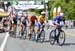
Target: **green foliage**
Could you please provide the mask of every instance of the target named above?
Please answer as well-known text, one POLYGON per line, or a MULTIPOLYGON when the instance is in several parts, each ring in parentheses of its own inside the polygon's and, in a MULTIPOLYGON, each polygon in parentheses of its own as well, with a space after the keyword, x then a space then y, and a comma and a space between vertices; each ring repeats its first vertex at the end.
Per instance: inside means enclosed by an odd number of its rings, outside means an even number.
POLYGON ((35 11, 33 12, 37 13, 35 14, 39 16, 40 14, 44 9, 35 9, 35 11))
POLYGON ((35 12, 35 13, 38 17, 43 10, 44 12, 44 9, 30 9, 27 11, 31 12, 35 12))
POLYGON ((34 9, 30 9, 27 11, 34 12, 34 9))
POLYGON ((50 16, 53 17, 52 13, 53 15, 53 10, 56 6, 56 8, 60 6, 62 7, 62 11, 66 14, 66 19, 71 19, 75 20, 75 0, 67 0, 68 1, 69 1, 67 4, 66 0, 60 0, 55 0, 55 1, 52 5, 50 13, 50 16))

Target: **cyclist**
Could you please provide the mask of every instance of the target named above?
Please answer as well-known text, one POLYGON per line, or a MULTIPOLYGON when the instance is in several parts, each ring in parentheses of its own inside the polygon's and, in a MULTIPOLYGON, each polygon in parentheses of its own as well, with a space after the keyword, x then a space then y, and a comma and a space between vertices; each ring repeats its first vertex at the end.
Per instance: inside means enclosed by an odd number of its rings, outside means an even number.
POLYGON ((29 22, 28 16, 26 12, 25 14, 24 11, 21 19, 22 25, 22 30, 23 34, 25 30, 26 32, 27 22, 29 22))
POLYGON ((40 17, 39 15, 38 20, 41 24, 45 23, 45 20, 47 24, 48 22, 48 20, 45 16, 46 13, 43 11, 42 11, 40 17))
POLYGON ((17 15, 13 14, 12 19, 12 29, 15 30, 16 28, 17 23, 16 16, 17 15))
POLYGON ((38 21, 36 16, 35 15, 31 15, 29 19, 30 21, 29 29, 30 31, 28 37, 29 35, 29 40, 30 40, 32 35, 31 32, 32 27, 35 26, 35 22, 37 22, 38 21))
POLYGON ((23 11, 18 11, 17 20, 17 31, 19 32, 19 36, 23 35, 21 34, 23 30, 22 18, 23 16, 23 11))
POLYGON ((27 21, 29 24, 28 14, 23 12, 23 24, 27 26, 27 21))
POLYGON ((60 15, 55 17, 53 20, 53 24, 55 29, 55 33, 57 28, 58 30, 58 27, 61 26, 65 25, 66 27, 65 20, 65 14, 64 13, 60 13, 60 15), (60 25, 60 24, 61 24, 62 25, 60 25))
MULTIPOLYGON (((40 26, 46 23, 48 23, 48 19, 45 17, 45 13, 46 12, 42 11, 40 16, 38 18, 38 22, 36 24, 36 33, 38 33, 39 29, 40 31, 40 26), (45 21, 46 21, 46 22, 45 23, 45 21)), ((39 36, 40 36, 41 35, 35 34, 39 36)), ((37 37, 36 36, 36 38, 37 38, 37 37)), ((40 38, 41 37, 39 37, 39 38, 40 38)))
POLYGON ((38 21, 39 23, 37 25, 38 30, 39 30, 41 25, 45 23, 45 22, 48 23, 48 19, 45 17, 45 13, 46 12, 42 11, 40 16, 38 17, 38 21))

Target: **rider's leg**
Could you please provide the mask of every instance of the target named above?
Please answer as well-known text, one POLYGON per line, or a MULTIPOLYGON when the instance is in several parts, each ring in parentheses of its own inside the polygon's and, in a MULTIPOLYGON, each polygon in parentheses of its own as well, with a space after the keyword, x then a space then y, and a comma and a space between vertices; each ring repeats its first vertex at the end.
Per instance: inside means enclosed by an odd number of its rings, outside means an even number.
POLYGON ((39 37, 40 31, 40 26, 42 26, 38 23, 36 23, 36 40, 37 42, 39 37))
POLYGON ((23 35, 24 25, 22 23, 21 28, 21 35, 23 35))
POLYGON ((59 25, 55 24, 54 28, 55 38, 56 36, 56 32, 57 34, 56 29, 58 29, 58 26, 59 25))
POLYGON ((38 33, 40 30, 40 24, 39 23, 35 23, 35 31, 38 35, 38 33))
POLYGON ((31 31, 32 27, 32 23, 30 23, 29 28, 29 33, 28 35, 30 38, 31 34, 32 29, 31 31))

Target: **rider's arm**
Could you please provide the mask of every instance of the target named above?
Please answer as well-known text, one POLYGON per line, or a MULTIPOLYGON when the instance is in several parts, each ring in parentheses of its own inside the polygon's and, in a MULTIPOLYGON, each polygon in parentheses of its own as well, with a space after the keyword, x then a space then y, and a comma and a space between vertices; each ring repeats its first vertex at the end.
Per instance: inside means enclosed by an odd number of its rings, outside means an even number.
POLYGON ((48 23, 48 19, 46 17, 45 20, 46 18, 46 23, 48 23))
POLYGON ((35 21, 38 22, 37 16, 36 18, 35 16, 35 21))
POLYGON ((29 20, 27 16, 27 20, 29 24, 29 20))
POLYGON ((65 23, 65 19, 63 19, 64 25, 65 23))
POLYGON ((41 19, 41 16, 39 16, 38 19, 39 23, 41 19))
POLYGON ((29 20, 30 23, 32 18, 32 17, 30 15, 29 20))
POLYGON ((65 24, 65 19, 63 19, 64 25, 65 26, 67 26, 66 22, 65 24))
POLYGON ((58 20, 56 20, 56 25, 59 25, 58 20))

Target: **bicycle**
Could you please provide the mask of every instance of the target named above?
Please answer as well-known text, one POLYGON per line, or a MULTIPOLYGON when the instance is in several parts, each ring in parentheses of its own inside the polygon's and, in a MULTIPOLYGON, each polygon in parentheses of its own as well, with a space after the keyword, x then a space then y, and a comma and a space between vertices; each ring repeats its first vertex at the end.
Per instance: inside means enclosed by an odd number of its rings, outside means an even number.
POLYGON ((20 33, 21 33, 21 34, 20 38, 23 39, 21 38, 26 39, 27 35, 27 26, 23 25, 22 30, 20 33))
POLYGON ((15 39, 16 35, 16 25, 14 24, 12 24, 9 31, 10 37, 14 37, 15 39))
POLYGON ((65 32, 61 29, 61 25, 60 27, 59 25, 57 30, 51 30, 49 37, 49 41, 51 45, 54 45, 55 41, 57 41, 58 45, 62 46, 63 44, 64 46, 65 40, 65 32), (62 40, 62 41, 61 42, 61 40, 62 40))
POLYGON ((35 31, 34 27, 35 29, 35 25, 35 24, 31 26, 33 26, 32 29, 32 33, 30 37, 29 36, 29 40, 33 40, 34 41, 36 37, 35 31))
POLYGON ((40 30, 41 31, 38 31, 37 39, 36 42, 41 41, 39 42, 43 43, 45 39, 45 30, 44 29, 45 25, 43 24, 42 23, 40 30))
POLYGON ((21 20, 22 25, 20 26, 22 27, 21 36, 20 38, 26 39, 27 35, 27 20, 28 22, 27 18, 22 17, 21 20))

